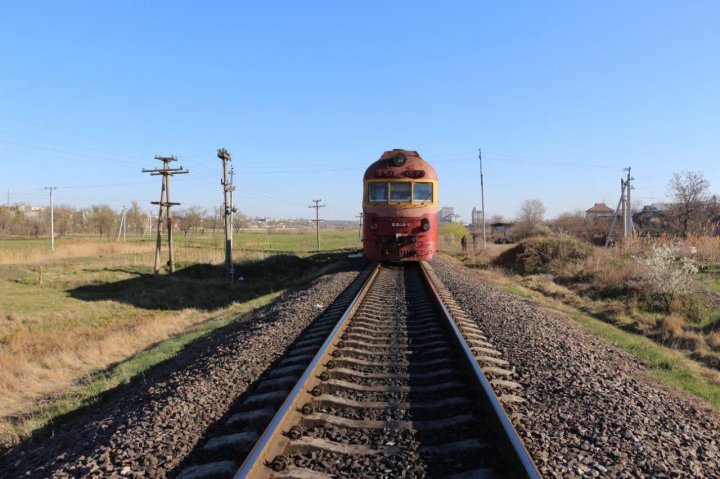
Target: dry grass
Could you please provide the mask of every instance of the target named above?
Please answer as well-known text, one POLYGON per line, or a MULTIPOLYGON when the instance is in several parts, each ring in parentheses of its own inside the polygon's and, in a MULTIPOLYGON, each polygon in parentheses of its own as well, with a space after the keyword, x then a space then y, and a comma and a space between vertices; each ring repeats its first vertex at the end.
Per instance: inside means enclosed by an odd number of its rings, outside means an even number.
MULTIPOLYGON (((478 238, 476 246, 472 246, 472 238, 468 236, 468 245, 467 250, 464 255, 471 260, 480 263, 489 263, 492 259, 496 257, 501 253, 513 246, 512 244, 495 244, 489 239, 487 243, 487 251, 483 250, 482 239, 478 238)), ((438 250, 453 255, 461 256, 463 253, 460 241, 451 235, 439 235, 438 240, 438 250)))
POLYGON ((720 331, 715 331, 707 336, 707 343, 710 348, 715 351, 720 351, 720 331))
POLYGON ((634 236, 630 238, 624 243, 619 244, 615 249, 625 254, 632 255, 641 255, 649 251, 652 245, 663 246, 669 246, 675 250, 680 254, 692 257, 702 264, 720 264, 720 237, 712 236, 702 236, 690 235, 685 239, 672 236, 661 236, 657 238, 643 238, 638 236, 634 236), (694 253, 690 252, 694 249, 694 253))
MULTIPOLYGON (((232 303, 213 310, 203 310, 192 307, 177 309, 149 309, 123 301, 104 299, 107 294, 85 299, 75 292, 77 288, 89 285, 121 284, 130 293, 141 288, 142 284, 133 285, 142 275, 142 268, 118 270, 116 265, 123 262, 121 257, 106 256, 93 261, 59 260, 45 267, 43 284, 38 284, 38 279, 32 270, 4 267, 8 278, 0 282, 0 400, 0 418, 22 413, 39 398, 58 393, 69 387, 82 376, 124 359, 154 343, 165 340, 233 307, 232 303)), ((129 249, 117 248, 125 254, 129 249)))
POLYGON ((87 378, 150 347, 218 318, 232 317, 257 298, 268 298, 309 274, 322 270, 338 260, 327 255, 308 260, 290 256, 272 256, 264 252, 256 252, 242 260, 258 260, 240 266, 248 281, 232 285, 225 280, 222 266, 211 266, 223 260, 223 252, 210 243, 203 245, 178 245, 176 259, 181 260, 178 273, 172 276, 162 275, 157 281, 151 277, 154 244, 80 241, 62 244, 53 255, 45 245, 31 244, 0 250, 0 444, 9 444, 28 431, 19 429, 14 418, 27 416, 47 398, 61 396, 87 378))
POLYGON ((33 241, 26 242, 23 240, 5 241, 0 252, 0 264, 34 264, 65 259, 91 256, 100 257, 118 255, 148 255, 153 253, 155 246, 148 242, 142 243, 134 243, 111 242, 105 240, 75 239, 74 240, 58 241, 55 253, 49 250, 47 242, 33 241))
POLYGON ((175 312, 135 314, 125 320, 111 321, 100 327, 82 326, 61 332, 53 328, 48 331, 47 317, 32 324, 23 323, 5 332, 0 350, 0 396, 4 397, 0 404, 0 416, 4 417, 26 411, 26 406, 39 398, 62 391, 71 385, 80 377, 94 370, 102 369, 115 362, 125 359, 135 352, 143 349, 152 344, 184 331, 190 327, 208 319, 211 314, 190 310, 175 312))
MULTIPOLYGON (((155 245, 155 237, 127 236, 127 243, 95 237, 64 237, 57 240, 55 252, 50 251, 50 239, 0 239, 0 265, 19 264, 40 264, 72 258, 95 257, 132 258, 139 264, 152 264, 155 245)), ((271 255, 286 252, 309 254, 315 252, 316 237, 314 232, 289 232, 269 230, 234 234, 234 249, 238 257, 258 259, 263 259, 271 255)), ((180 261, 199 263, 216 263, 224 260, 224 241, 222 235, 191 235, 175 234, 174 239, 176 258, 180 261)), ((337 230, 329 229, 321 230, 321 243, 323 251, 335 251, 343 249, 361 247, 355 228, 347 230, 337 230)), ((166 237, 163 237, 162 254, 166 259, 167 253, 166 237)))
POLYGON ((683 332, 683 327, 686 322, 684 318, 676 314, 671 314, 665 317, 658 323, 658 334, 661 340, 668 342, 672 341, 682 336, 683 332))
MULTIPOLYGON (((599 248, 567 238, 532 238, 519 243, 490 262, 510 272, 512 281, 538 293, 549 300, 558 301, 583 311, 605 322, 645 336, 665 346, 684 351, 705 364, 720 369, 720 314, 717 309, 720 304, 720 279, 717 272, 720 264, 711 262, 720 260, 720 239, 712 237, 690 237, 683 244, 669 237, 652 240, 633 238, 626 244, 612 249, 599 248), (645 277, 644 268, 634 257, 647 254, 653 245, 658 243, 671 246, 679 255, 688 255, 704 267, 703 272, 693 279, 692 292, 676 298, 671 304, 669 311, 661 306, 652 285, 645 277)), ((471 259, 459 255, 466 264, 473 263, 471 259)))

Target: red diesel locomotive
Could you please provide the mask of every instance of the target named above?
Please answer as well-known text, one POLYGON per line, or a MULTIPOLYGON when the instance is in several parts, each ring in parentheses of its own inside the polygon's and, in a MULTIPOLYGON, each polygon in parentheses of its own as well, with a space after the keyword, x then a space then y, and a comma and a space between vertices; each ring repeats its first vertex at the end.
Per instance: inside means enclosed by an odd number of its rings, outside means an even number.
POLYGON ((424 161, 416 151, 396 149, 383 153, 379 160, 370 165, 364 174, 363 189, 363 243, 366 254, 371 259, 381 261, 421 261, 431 259, 436 251, 438 234, 438 184, 436 172, 430 164, 424 161))

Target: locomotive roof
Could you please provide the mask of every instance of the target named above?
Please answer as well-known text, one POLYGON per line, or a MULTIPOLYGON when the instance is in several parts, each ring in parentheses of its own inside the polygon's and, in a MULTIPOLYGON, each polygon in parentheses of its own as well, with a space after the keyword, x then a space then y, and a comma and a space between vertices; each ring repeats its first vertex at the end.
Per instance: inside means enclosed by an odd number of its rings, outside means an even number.
POLYGON ((364 179, 392 178, 399 179, 412 176, 403 175, 404 172, 411 171, 424 171, 424 175, 418 179, 437 179, 437 175, 434 168, 419 155, 417 151, 400 149, 392 149, 384 152, 379 159, 370 165, 365 172, 364 179), (396 166, 393 162, 393 158, 402 153, 407 159, 406 163, 401 166, 396 166), (386 174, 391 171, 396 173, 392 176, 386 174))

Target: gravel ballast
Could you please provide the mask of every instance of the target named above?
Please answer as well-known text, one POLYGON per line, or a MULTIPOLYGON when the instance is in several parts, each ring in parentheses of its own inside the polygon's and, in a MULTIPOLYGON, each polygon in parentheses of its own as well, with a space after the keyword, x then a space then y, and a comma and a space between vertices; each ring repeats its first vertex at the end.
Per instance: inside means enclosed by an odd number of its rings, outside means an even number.
POLYGON ((232 404, 283 354, 286 349, 336 298, 357 276, 367 263, 359 261, 352 269, 324 275, 303 288, 287 294, 275 302, 195 342, 166 364, 157 368, 140 383, 109 399, 106 403, 65 422, 52 437, 24 447, 0 461, 0 477, 64 478, 69 477, 142 477, 164 478, 178 467, 209 429, 225 415, 232 404))
POLYGON ((571 319, 545 310, 533 303, 499 291, 485 283, 477 273, 438 256, 431 264, 439 278, 510 363, 523 387, 522 396, 527 401, 520 410, 524 415, 514 418, 515 425, 544 477, 691 478, 720 478, 720 415, 704 403, 689 395, 654 383, 640 363, 610 343, 591 334, 571 319))

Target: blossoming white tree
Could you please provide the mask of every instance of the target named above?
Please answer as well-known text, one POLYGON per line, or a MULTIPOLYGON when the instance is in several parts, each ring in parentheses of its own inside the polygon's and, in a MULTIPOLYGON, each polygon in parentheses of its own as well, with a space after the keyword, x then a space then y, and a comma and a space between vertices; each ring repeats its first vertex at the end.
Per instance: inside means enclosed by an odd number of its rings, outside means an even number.
POLYGON ((659 246, 653 245, 651 254, 646 257, 633 257, 645 267, 645 278, 654 293, 663 303, 665 310, 669 311, 672 302, 676 297, 685 295, 691 292, 693 279, 698 270, 692 259, 685 257, 678 259, 670 246, 659 246))

